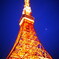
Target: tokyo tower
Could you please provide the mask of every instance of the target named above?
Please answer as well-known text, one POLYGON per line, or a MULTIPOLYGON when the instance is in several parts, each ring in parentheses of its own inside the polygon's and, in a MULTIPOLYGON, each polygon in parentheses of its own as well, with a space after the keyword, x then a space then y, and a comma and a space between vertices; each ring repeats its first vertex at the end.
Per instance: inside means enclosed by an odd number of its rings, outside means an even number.
POLYGON ((20 25, 20 29, 16 40, 12 49, 6 59, 52 59, 52 58, 49 54, 44 48, 40 42, 36 34, 34 27, 34 17, 30 14, 32 13, 31 10, 30 4, 30 0, 24 0, 24 8, 22 13, 22 17, 21 17, 19 25, 20 25))

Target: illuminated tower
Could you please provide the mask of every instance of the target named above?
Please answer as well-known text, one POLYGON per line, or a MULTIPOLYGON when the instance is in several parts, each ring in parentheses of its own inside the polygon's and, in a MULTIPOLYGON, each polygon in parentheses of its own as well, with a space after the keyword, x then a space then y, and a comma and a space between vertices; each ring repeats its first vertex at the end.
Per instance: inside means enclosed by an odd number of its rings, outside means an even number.
POLYGON ((24 8, 22 13, 22 17, 21 17, 19 25, 20 25, 20 30, 18 34, 17 38, 12 49, 6 59, 52 59, 52 58, 49 54, 44 48, 40 42, 38 38, 34 29, 34 19, 31 14, 31 9, 30 5, 29 0, 24 0, 25 3, 24 8))

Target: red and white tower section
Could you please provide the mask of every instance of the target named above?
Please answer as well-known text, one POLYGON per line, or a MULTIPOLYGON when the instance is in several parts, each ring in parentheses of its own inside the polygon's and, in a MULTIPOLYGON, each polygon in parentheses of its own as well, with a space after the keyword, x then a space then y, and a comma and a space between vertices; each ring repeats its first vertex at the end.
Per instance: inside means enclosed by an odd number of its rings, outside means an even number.
POLYGON ((32 17, 31 12, 32 14, 29 0, 24 0, 24 4, 25 2, 24 7, 22 14, 22 17, 21 17, 19 25, 20 25, 20 29, 17 37, 13 47, 10 52, 6 59, 52 59, 52 57, 50 55, 44 48, 40 42, 36 34, 34 27, 34 17, 32 17))

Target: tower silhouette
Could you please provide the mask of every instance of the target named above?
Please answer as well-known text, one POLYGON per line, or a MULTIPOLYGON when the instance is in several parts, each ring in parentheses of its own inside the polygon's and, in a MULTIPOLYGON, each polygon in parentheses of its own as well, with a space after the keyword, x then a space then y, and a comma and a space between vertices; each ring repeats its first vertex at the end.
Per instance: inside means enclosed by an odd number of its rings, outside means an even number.
POLYGON ((34 27, 34 17, 32 17, 31 12, 32 14, 29 0, 24 0, 25 4, 24 3, 24 8, 22 13, 22 17, 21 17, 19 25, 20 25, 20 30, 18 34, 17 38, 12 49, 6 59, 52 59, 52 58, 49 54, 44 48, 40 42, 36 34, 34 27))

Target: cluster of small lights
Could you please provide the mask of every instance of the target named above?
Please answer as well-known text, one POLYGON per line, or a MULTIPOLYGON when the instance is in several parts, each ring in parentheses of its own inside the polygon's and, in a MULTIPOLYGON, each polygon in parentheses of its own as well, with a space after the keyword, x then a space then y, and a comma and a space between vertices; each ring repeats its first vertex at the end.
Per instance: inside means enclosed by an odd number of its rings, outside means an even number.
MULTIPOLYGON (((43 47, 39 40, 38 39, 38 38, 34 29, 33 22, 34 24, 34 20, 31 20, 33 19, 26 17, 24 17, 20 20, 22 21, 18 24, 22 27, 20 27, 20 31, 16 40, 16 43, 15 43, 13 48, 10 53, 7 57, 7 59, 52 59, 52 58, 43 47)), ((25 3, 24 8, 22 14, 28 15, 29 16, 31 12, 31 6, 30 8, 29 3, 30 5, 29 0, 24 0, 25 3)))
POLYGON ((34 29, 33 24, 30 23, 30 20, 28 23, 26 22, 23 23, 20 31, 21 33, 22 34, 18 36, 22 36, 18 39, 20 39, 18 43, 18 44, 13 52, 9 58, 10 59, 18 59, 16 58, 21 59, 52 59, 50 56, 43 47, 41 43, 39 41, 37 37, 34 29))
POLYGON ((22 14, 25 14, 25 12, 27 16, 28 15, 31 13, 31 7, 26 6, 23 10, 22 14))
POLYGON ((31 11, 31 6, 30 8, 29 3, 30 5, 29 0, 25 0, 25 4, 24 7, 22 14, 30 15, 31 11))
POLYGON ((24 16, 19 24, 21 26, 25 19, 26 19, 32 22, 33 24, 34 22, 35 21, 26 17, 25 18, 24 16))

